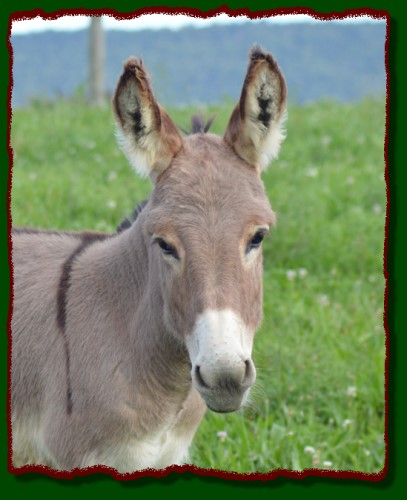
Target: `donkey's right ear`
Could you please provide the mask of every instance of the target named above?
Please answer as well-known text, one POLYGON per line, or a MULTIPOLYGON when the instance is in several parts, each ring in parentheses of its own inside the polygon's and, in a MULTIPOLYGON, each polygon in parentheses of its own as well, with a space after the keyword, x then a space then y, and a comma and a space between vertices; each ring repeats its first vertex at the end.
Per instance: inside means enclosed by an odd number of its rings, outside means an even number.
POLYGON ((182 146, 182 139, 176 127, 168 115, 160 106, 155 99, 152 91, 148 75, 142 61, 132 57, 125 63, 123 73, 119 79, 113 100, 113 105, 118 125, 119 142, 126 156, 131 164, 140 175, 145 176, 149 175, 154 181, 171 163, 174 156, 178 153, 182 146))

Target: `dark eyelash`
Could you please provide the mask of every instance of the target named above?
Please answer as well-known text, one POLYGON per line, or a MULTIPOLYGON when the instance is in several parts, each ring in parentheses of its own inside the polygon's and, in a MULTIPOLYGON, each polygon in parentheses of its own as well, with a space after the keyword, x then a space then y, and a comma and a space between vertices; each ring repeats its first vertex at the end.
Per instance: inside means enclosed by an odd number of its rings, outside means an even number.
POLYGON ((246 254, 247 254, 252 250, 260 247, 265 236, 266 232, 264 230, 260 230, 255 233, 255 234, 249 241, 247 244, 246 249, 246 254))
POLYGON ((162 251, 165 255, 169 255, 175 258, 175 259, 179 260, 179 256, 177 251, 174 246, 171 245, 161 238, 156 238, 155 241, 159 246, 162 251))

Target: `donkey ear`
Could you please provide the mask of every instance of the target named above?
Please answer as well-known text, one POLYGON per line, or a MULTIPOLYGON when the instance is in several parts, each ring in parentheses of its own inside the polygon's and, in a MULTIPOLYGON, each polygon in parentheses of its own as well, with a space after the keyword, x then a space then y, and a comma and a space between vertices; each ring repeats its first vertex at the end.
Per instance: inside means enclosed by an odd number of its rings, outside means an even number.
POLYGON ((123 73, 119 79, 113 100, 113 105, 118 125, 119 142, 126 156, 131 164, 140 175, 145 176, 149 175, 154 180, 170 165, 174 156, 178 153, 182 146, 182 139, 176 127, 168 115, 159 105, 155 99, 152 91, 148 75, 144 68, 143 61, 131 58, 125 63, 123 73))
POLYGON ((273 158, 277 157, 282 141, 285 137, 282 128, 286 112, 286 99, 287 93, 285 80, 276 62, 271 54, 267 53, 257 46, 251 50, 249 64, 240 98, 233 112, 225 133, 224 138, 231 146, 239 156, 260 171, 264 170, 273 158))

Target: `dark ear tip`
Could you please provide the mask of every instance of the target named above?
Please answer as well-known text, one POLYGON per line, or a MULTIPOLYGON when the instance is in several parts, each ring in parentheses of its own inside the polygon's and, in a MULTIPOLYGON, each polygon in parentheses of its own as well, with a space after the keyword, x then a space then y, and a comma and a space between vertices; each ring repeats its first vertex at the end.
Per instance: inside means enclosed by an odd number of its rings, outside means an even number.
POLYGON ((266 61, 274 68, 277 67, 277 64, 271 53, 268 52, 264 50, 261 46, 256 44, 257 45, 254 45, 250 52, 250 60, 253 64, 253 62, 265 60, 266 61))
POLYGON ((267 52, 258 44, 256 44, 251 48, 250 53, 250 58, 253 59, 262 59, 266 58, 267 52))
POLYGON ((144 67, 143 62, 141 58, 139 59, 133 56, 131 56, 125 61, 124 66, 124 73, 130 73, 134 74, 136 70, 143 71, 144 73, 144 67))

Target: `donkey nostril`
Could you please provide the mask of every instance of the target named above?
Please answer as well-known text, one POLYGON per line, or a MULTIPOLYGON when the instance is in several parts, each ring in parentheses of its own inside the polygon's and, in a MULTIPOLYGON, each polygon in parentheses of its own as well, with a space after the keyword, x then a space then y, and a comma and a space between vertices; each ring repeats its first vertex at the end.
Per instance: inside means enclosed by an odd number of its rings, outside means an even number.
POLYGON ((205 382, 201 374, 200 370, 200 366, 196 366, 195 371, 196 379, 199 385, 203 388, 209 388, 208 384, 205 382))
POLYGON ((242 383, 243 386, 247 387, 251 386, 254 382, 256 377, 256 371, 253 362, 249 359, 245 361, 245 363, 246 367, 244 377, 242 383))

